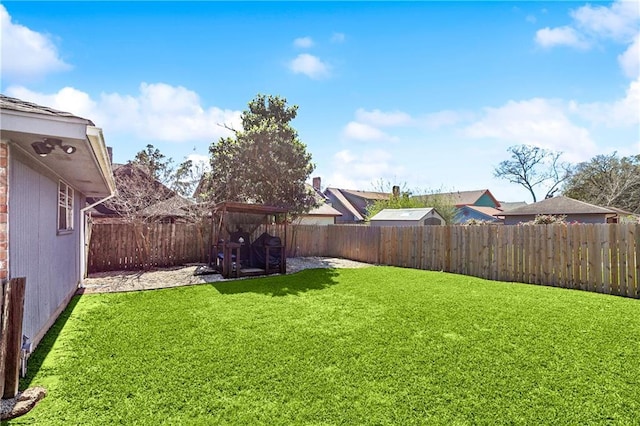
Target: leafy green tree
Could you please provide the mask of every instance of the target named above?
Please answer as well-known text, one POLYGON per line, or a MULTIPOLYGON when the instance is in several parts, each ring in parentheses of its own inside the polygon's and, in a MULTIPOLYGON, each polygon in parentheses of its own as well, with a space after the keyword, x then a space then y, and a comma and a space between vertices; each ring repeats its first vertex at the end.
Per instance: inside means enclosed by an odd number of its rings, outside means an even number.
POLYGON ((242 130, 233 129, 235 137, 222 138, 210 145, 211 166, 212 170, 208 177, 207 190, 208 198, 216 202, 231 201, 258 203, 287 208, 294 213, 307 212, 317 204, 312 193, 306 189, 305 183, 315 168, 305 144, 300 141, 296 130, 292 127, 291 122, 296 117, 298 106, 288 106, 286 99, 276 96, 259 95, 248 104, 248 109, 242 113, 242 130))
POLYGON ((610 207, 615 207, 635 213, 640 213, 640 155, 625 157, 619 157, 616 152, 609 155, 597 155, 589 161, 578 164, 566 182, 563 195, 593 204, 610 207))
POLYGON ((550 198, 556 193, 564 181, 568 178, 570 171, 570 165, 560 161, 561 152, 552 151, 537 147, 528 145, 509 146, 508 151, 511 155, 511 159, 503 161, 494 169, 494 176, 522 186, 528 190, 532 197, 533 202, 537 202, 536 189, 540 186, 548 187, 545 198, 550 198))

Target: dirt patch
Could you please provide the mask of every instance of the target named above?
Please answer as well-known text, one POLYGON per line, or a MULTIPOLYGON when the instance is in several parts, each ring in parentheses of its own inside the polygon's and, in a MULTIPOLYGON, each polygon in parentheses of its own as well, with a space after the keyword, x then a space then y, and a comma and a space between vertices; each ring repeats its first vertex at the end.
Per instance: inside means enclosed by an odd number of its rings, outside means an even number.
MULTIPOLYGON (((79 293, 83 294, 94 293, 119 292, 135 291, 184 286, 199 284, 224 280, 220 274, 193 275, 199 265, 196 264, 182 267, 158 269, 147 271, 126 271, 104 272, 92 274, 85 279, 79 293)), ((373 266, 369 264, 345 259, 324 257, 300 257, 287 259, 287 273, 291 274, 305 269, 326 268, 356 268, 373 266)))

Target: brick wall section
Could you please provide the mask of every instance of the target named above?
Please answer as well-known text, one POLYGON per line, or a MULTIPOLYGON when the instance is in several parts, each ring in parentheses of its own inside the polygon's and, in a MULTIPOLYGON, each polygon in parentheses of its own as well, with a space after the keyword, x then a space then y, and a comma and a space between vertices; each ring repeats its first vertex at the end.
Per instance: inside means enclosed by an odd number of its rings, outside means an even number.
POLYGON ((8 277, 8 146, 6 141, 0 141, 0 282, 8 277))

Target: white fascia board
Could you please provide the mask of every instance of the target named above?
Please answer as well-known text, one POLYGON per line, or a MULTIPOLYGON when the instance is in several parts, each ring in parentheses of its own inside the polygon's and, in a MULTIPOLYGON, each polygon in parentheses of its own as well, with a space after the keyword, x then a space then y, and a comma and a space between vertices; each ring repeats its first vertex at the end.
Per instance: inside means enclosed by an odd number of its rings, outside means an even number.
POLYGON ((86 128, 86 136, 88 140, 103 178, 112 196, 115 193, 116 187, 115 181, 112 170, 109 156, 104 139, 102 129, 97 127, 88 125, 86 128))

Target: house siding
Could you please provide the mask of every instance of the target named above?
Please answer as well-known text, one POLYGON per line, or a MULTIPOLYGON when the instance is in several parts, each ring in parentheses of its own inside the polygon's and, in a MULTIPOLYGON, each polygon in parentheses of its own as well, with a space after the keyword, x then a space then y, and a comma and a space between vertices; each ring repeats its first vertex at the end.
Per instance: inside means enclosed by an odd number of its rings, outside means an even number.
POLYGON ((297 220, 297 224, 304 225, 320 225, 322 226, 327 225, 331 225, 335 224, 336 220, 335 216, 313 216, 302 216, 297 220))
MULTIPOLYGON (((567 223, 577 222, 578 223, 606 223, 606 215, 602 214, 584 214, 582 215, 567 215, 565 219, 567 223)), ((519 215, 517 216, 505 216, 504 224, 507 225, 518 225, 516 224, 532 221, 535 219, 535 215, 519 215)))
POLYGON ((36 345, 66 304, 77 288, 80 281, 80 207, 85 198, 74 190, 74 209, 73 230, 63 234, 57 233, 58 179, 54 176, 47 176, 37 171, 15 156, 11 156, 10 162, 9 223, 9 277, 26 277, 26 287, 23 333, 36 345))
POLYGON ((458 208, 455 216, 454 223, 459 224, 463 224, 473 219, 477 220, 496 222, 500 221, 495 217, 490 216, 469 208, 465 206, 462 207, 458 208))
POLYGON ((499 207, 489 195, 485 193, 473 204, 476 206, 497 208, 499 207))
POLYGON ((0 282, 8 278, 8 145, 6 141, 0 141, 0 282))

